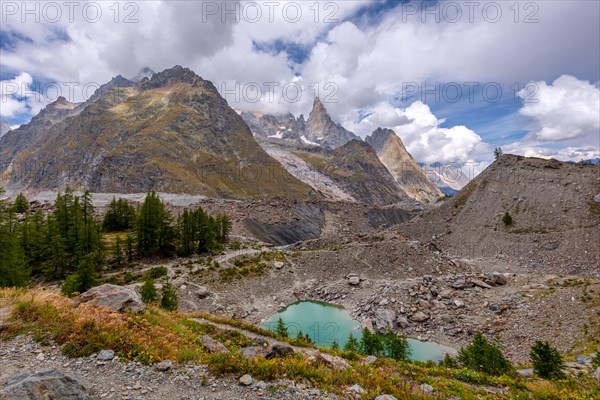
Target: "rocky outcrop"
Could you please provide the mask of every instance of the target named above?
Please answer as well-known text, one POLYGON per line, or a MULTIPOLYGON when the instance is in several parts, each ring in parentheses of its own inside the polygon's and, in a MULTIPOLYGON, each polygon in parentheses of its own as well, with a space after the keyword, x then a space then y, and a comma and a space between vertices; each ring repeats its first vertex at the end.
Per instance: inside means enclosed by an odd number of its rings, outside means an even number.
POLYGON ((429 178, 416 161, 405 148, 400 138, 396 135, 393 130, 379 128, 365 139, 375 150, 379 158, 383 164, 406 193, 412 198, 419 201, 435 202, 445 196, 441 191, 429 178))
POLYGON ((0 390, 0 397, 4 400, 27 400, 50 399, 73 400, 97 400, 95 396, 90 395, 84 386, 74 379, 58 370, 46 370, 48 371, 20 373, 9 377, 6 386, 0 390))
POLYGON ((138 292, 132 287, 126 287, 109 284, 105 284, 93 288, 81 294, 77 301, 80 303, 86 303, 95 306, 99 306, 108 307, 117 312, 123 312, 127 311, 140 312, 144 311, 145 306, 138 292))

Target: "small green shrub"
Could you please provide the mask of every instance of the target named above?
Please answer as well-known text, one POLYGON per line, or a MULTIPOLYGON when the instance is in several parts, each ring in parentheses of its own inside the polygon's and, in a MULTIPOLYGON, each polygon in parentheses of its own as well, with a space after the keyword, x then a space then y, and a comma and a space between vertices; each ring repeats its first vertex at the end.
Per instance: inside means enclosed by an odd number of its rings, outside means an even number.
POLYGON ((153 302, 157 300, 158 296, 157 290, 155 286, 154 281, 151 279, 146 279, 143 285, 141 286, 140 291, 141 297, 144 302, 147 303, 153 302))
POLYGON ((502 218, 502 222, 507 226, 511 225, 513 223, 512 216, 506 211, 502 218))
POLYGON ((504 357, 500 349, 489 342, 481 333, 477 333, 471 343, 459 351, 458 358, 461 365, 472 370, 477 371, 496 376, 508 373, 513 370, 512 366, 508 360, 504 357))
POLYGON ((540 377, 546 379, 559 379, 565 377, 563 370, 565 366, 560 353, 554 348, 550 346, 548 342, 536 341, 532 347, 530 354, 530 356, 533 366, 534 372, 540 377))

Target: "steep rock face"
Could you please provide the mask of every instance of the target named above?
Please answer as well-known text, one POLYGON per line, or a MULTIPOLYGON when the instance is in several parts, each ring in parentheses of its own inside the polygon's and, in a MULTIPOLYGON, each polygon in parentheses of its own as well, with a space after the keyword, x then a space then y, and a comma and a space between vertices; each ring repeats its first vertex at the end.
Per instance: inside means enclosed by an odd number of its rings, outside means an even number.
POLYGON ((457 257, 488 260, 494 265, 505 263, 516 271, 552 273, 597 274, 600 250, 598 231, 600 224, 600 202, 596 202, 595 196, 600 194, 600 165, 585 165, 511 155, 503 155, 476 177, 457 194, 439 207, 405 225, 402 230, 411 237, 429 241, 435 236, 438 247, 457 257), (506 211, 512 216, 512 224, 507 226, 501 220, 506 211))
POLYGON ((307 121, 302 114, 297 119, 290 113, 279 115, 273 115, 255 112, 241 112, 242 117, 250 127, 252 132, 259 142, 288 143, 299 145, 317 145, 333 149, 340 147, 352 140, 360 140, 360 138, 333 121, 319 98, 315 98, 312 110, 307 121))
POLYGON ((68 117, 78 113, 78 104, 67 101, 64 97, 59 97, 57 100, 49 104, 36 115, 32 119, 28 124, 22 125, 18 128, 9 132, 0 139, 0 173, 6 170, 9 166, 16 154, 22 151, 48 133, 49 129, 54 125, 68 117))
POLYGON ((293 153, 317 171, 327 176, 345 192, 351 194, 353 198, 360 202, 376 205, 392 204, 407 199, 407 195, 397 183, 377 157, 374 149, 367 143, 354 139, 343 146, 333 150, 316 147, 294 151, 293 153))
POLYGON ((318 97, 316 97, 313 106, 313 108, 306 123, 305 136, 308 141, 317 143, 323 146, 332 148, 334 149, 344 145, 352 140, 361 140, 356 135, 344 128, 339 124, 334 123, 324 106, 318 97))
POLYGON ((304 120, 302 116, 297 119, 290 113, 281 115, 275 115, 252 112, 242 112, 241 116, 248 125, 255 138, 260 142, 268 141, 271 142, 288 142, 298 144, 302 144, 300 137, 304 129, 304 120))
POLYGON ((405 148, 400 138, 396 135, 393 130, 379 128, 365 139, 375 150, 379 158, 397 182, 411 198, 421 201, 434 202, 445 196, 441 191, 428 177, 415 160, 405 148))
MULTIPOLYGON (((313 193, 311 188, 294 178, 257 144, 245 123, 220 95, 211 82, 204 80, 188 69, 177 66, 139 81, 136 85, 111 91, 86 104, 84 108, 73 116, 50 124, 45 114, 55 115, 47 110, 21 130, 34 133, 30 139, 13 142, 10 137, 3 137, 0 143, 2 149, 0 161, 8 161, 18 173, 4 174, 4 179, 10 179, 10 186, 26 186, 39 190, 52 190, 61 189, 68 185, 77 188, 87 188, 93 191, 129 193, 153 190, 178 193, 201 194, 213 197, 248 198, 266 198, 276 196, 287 196, 293 198, 309 198, 313 193)), ((69 103, 68 110, 77 108, 69 103)))

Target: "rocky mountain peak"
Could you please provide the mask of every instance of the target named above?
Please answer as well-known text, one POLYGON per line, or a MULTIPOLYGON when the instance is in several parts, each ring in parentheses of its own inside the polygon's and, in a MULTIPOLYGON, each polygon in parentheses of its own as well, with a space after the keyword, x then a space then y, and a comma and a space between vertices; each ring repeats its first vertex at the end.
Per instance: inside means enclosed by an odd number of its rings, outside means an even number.
POLYGON ((400 138, 397 136, 393 130, 387 128, 383 128, 379 127, 369 136, 364 140, 377 150, 381 149, 389 139, 396 137, 401 142, 400 138))
POLYGON ((352 140, 360 140, 360 138, 340 125, 335 123, 327 111, 324 105, 318 97, 316 97, 313 104, 313 107, 306 122, 305 136, 308 141, 316 143, 326 147, 335 148, 342 146, 352 140))
POLYGON ((198 75, 188 68, 183 67, 179 65, 174 66, 174 67, 152 75, 150 79, 141 81, 138 85, 143 90, 157 88, 179 83, 184 83, 194 87, 206 86, 206 82, 198 75))
POLYGON ((155 73, 152 69, 148 67, 145 67, 139 71, 134 77, 130 79, 133 82, 137 83, 147 78, 150 79, 155 73))
POLYGON ((369 136, 364 140, 374 148, 381 161, 398 183, 411 197, 420 201, 425 201, 434 202, 443 197, 443 193, 438 188, 421 168, 412 156, 407 150, 401 140, 393 130, 378 128, 369 136))

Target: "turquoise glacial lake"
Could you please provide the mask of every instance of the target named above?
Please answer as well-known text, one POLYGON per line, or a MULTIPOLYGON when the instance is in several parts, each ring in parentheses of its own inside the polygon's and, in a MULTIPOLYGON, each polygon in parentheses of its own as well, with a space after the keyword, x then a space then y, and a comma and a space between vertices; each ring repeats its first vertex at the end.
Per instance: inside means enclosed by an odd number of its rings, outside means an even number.
MULTIPOLYGON (((262 327, 274 331, 279 317, 285 324, 290 337, 296 337, 299 331, 308 335, 317 345, 330 347, 335 340, 343 348, 351 332, 356 339, 362 338, 362 328, 360 323, 352 319, 347 311, 341 307, 326 303, 310 301, 300 301, 286 307, 268 319, 261 323, 262 327)), ((411 359, 421 361, 441 361, 446 353, 455 354, 455 349, 432 342, 420 341, 412 338, 408 338, 411 351, 411 359)))

